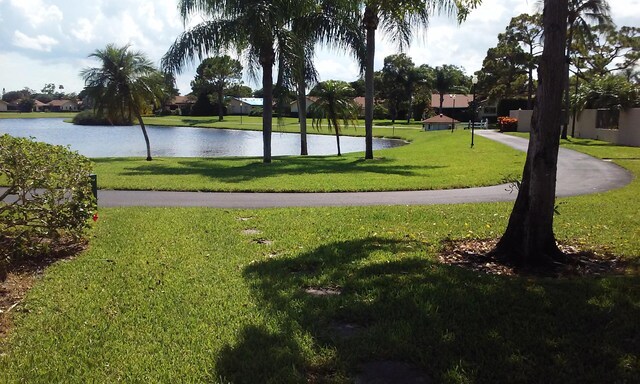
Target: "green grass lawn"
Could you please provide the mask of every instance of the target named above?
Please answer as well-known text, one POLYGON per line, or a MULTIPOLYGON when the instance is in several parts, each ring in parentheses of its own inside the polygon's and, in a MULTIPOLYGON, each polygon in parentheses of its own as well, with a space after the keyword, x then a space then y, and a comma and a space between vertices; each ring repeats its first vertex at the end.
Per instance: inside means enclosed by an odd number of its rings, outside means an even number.
POLYGON ((21 119, 44 118, 72 118, 78 113, 74 112, 0 112, 0 119, 21 119))
MULTIPOLYGON (((261 130, 262 126, 262 116, 245 116, 231 115, 225 116, 223 121, 219 121, 217 116, 166 116, 158 117, 152 116, 144 118, 145 123, 150 125, 165 126, 176 126, 218 128, 225 128, 255 130, 261 130)), ((388 136, 393 135, 395 129, 404 128, 409 128, 418 130, 422 128, 421 123, 413 121, 410 124, 405 121, 396 121, 395 124, 388 120, 374 120, 373 125, 378 130, 374 133, 378 136, 388 136)), ((298 118, 285 117, 281 119, 274 118, 272 122, 274 132, 286 132, 299 133, 298 118)), ((364 120, 359 120, 356 124, 356 128, 349 127, 345 129, 344 134, 354 136, 364 136, 364 120)), ((319 134, 332 134, 332 132, 326 129, 318 130, 312 127, 312 120, 308 118, 308 133, 319 134)))
MULTIPOLYGON (((440 264, 435 257, 444 239, 494 238, 503 232, 511 206, 510 202, 416 207, 370 207, 233 210, 194 208, 137 208, 103 209, 92 231, 90 248, 78 257, 52 265, 16 311, 15 329, 0 347, 0 383, 100 382, 170 382, 257 383, 352 382, 362 363, 382 360, 405 361, 416 365, 438 383, 506 382, 513 383, 634 383, 640 376, 640 278, 637 273, 617 276, 550 279, 546 278, 490 276, 440 264), (340 288, 342 294, 316 298, 305 293, 308 287, 340 288), (353 331, 347 337, 341 336, 339 326, 349 325, 353 331)), ((620 256, 637 263, 640 259, 640 227, 639 202, 640 148, 631 157, 615 161, 632 171, 637 177, 628 187, 605 193, 561 199, 555 230, 559 239, 620 256)), ((608 148, 589 147, 604 156, 608 148)))
MULTIPOLYGON (((157 158, 150 162, 140 158, 112 158, 94 159, 99 187, 107 189, 221 191, 338 191, 438 189, 493 185, 520 173, 524 160, 524 154, 478 136, 474 149, 469 148, 470 132, 459 129, 453 134, 447 131, 427 132, 405 127, 395 129, 395 135, 411 141, 409 145, 374 152, 375 160, 364 161, 362 153, 354 153, 341 156, 298 156, 274 157, 272 164, 263 164, 261 158, 157 158)), ((362 133, 362 129, 350 129, 345 134, 362 133)), ((380 128, 375 128, 375 135, 384 136, 380 128)))

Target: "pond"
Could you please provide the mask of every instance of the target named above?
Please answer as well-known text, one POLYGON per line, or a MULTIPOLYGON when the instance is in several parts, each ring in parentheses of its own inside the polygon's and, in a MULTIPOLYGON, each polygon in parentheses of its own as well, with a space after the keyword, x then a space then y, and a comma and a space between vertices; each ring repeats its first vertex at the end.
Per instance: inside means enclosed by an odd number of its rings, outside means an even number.
MULTIPOLYGON (((63 119, 49 118, 36 119, 0 119, 0 134, 6 133, 18 137, 34 137, 36 140, 59 145, 69 145, 71 149, 89 157, 145 157, 146 153, 143 135, 139 126, 81 126, 65 123, 63 119)), ((205 128, 148 126, 147 130, 149 134, 152 156, 157 157, 223 157, 238 156, 245 157, 262 156, 262 132, 256 131, 233 130, 205 128)), ((298 155, 300 150, 300 134, 274 132, 272 136, 272 155, 298 155)), ((337 153, 335 135, 308 135, 308 149, 310 155, 331 155, 337 153)), ((341 136, 340 140, 342 153, 365 151, 364 137, 341 136)), ((374 149, 390 148, 406 144, 403 140, 374 139, 374 149)))

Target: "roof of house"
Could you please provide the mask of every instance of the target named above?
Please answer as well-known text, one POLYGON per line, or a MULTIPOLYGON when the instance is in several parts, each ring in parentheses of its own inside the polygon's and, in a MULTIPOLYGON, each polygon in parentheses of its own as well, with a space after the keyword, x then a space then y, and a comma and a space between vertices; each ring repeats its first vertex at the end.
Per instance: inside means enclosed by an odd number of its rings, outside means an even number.
MULTIPOLYGON (((454 108, 454 99, 455 101, 455 108, 458 109, 468 108, 471 101, 473 101, 473 96, 464 94, 445 94, 444 97, 442 108, 454 108), (455 96, 455 98, 450 96, 455 96)), ((431 99, 431 108, 440 108, 440 95, 437 93, 433 93, 431 99)))
POLYGON ((57 100, 53 100, 46 105, 48 105, 54 107, 58 106, 62 106, 68 103, 78 104, 77 103, 77 102, 70 100, 63 100, 55 99, 57 100))
POLYGON ((176 96, 170 101, 170 104, 194 104, 195 102, 194 97, 190 96, 178 96, 180 95, 176 96))
POLYGON ((233 99, 239 100, 240 101, 251 106, 262 107, 263 105, 263 99, 261 98, 238 98, 234 97, 233 99))
POLYGON ((442 114, 441 114, 429 118, 422 121, 424 123, 438 123, 443 124, 458 123, 460 122, 452 118, 442 114))
POLYGON ((47 104, 48 103, 44 103, 38 100, 35 100, 35 106, 41 107, 42 106, 46 106, 47 104))
POLYGON ((6 102, 5 101, 0 99, 0 103, 8 105, 10 104, 6 102))
MULTIPOLYGON (((318 98, 319 97, 313 96, 306 96, 306 98, 308 101, 315 102, 318 98)), ((290 105, 293 105, 298 103, 297 99, 290 103, 290 105)))

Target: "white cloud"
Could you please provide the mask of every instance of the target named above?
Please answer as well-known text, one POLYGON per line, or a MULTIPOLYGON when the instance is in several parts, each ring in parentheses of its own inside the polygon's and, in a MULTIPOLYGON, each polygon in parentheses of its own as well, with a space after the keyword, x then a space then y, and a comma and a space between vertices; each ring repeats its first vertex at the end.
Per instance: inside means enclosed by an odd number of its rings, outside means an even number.
POLYGON ((85 18, 80 18, 77 22, 76 26, 71 28, 71 32, 73 36, 77 38, 77 39, 86 43, 89 43, 95 39, 94 30, 94 24, 89 20, 85 18))
MULTIPOLYGON (((109 43, 124 44, 130 43, 133 49, 142 51, 156 64, 184 28, 177 9, 177 1, 155 2, 150 0, 88 1, 66 0, 1 0, 0 35, 8 38, 0 39, 0 60, 3 69, 0 73, 0 86, 8 89, 20 89, 26 86, 39 89, 46 83, 64 84, 66 90, 79 92, 83 85, 78 75, 80 68, 97 65, 94 61, 86 59, 87 55, 109 43)), ((418 66, 425 63, 433 66, 445 64, 461 65, 470 73, 480 68, 487 50, 497 44, 497 34, 504 31, 511 17, 534 8, 537 0, 483 0, 483 4, 469 15, 468 20, 459 27, 452 18, 434 17, 425 35, 419 31, 407 52, 418 66)), ((336 79, 352 81, 359 75, 359 69, 354 59, 348 54, 319 48, 316 63, 322 80, 336 79)), ((640 0, 609 0, 614 20, 618 25, 640 26, 640 0)), ((398 52, 395 44, 384 39, 382 33, 378 33, 375 66, 376 71, 382 68, 384 57, 398 52)), ((194 75, 197 62, 177 78, 179 88, 184 93, 191 91, 189 84, 194 75)), ((203 21, 202 17, 196 16, 188 20, 187 27, 203 21)), ((261 88, 261 83, 247 82, 253 88, 261 88)))
POLYGON ((26 17, 33 28, 36 28, 45 22, 56 23, 63 20, 63 12, 55 5, 47 5, 41 0, 11 0, 10 2, 12 6, 20 10, 21 14, 26 17))
POLYGON ((20 31, 16 30, 14 33, 13 41, 13 45, 23 48, 30 49, 38 51, 46 52, 50 52, 53 46, 59 44, 57 40, 49 36, 45 35, 38 35, 35 37, 30 37, 20 31))

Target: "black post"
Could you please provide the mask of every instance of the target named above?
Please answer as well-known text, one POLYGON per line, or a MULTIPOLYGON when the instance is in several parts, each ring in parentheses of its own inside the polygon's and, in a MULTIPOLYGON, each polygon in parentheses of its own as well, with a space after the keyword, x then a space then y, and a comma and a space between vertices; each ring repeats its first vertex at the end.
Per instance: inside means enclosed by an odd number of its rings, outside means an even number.
POLYGON ((471 148, 475 147, 474 146, 474 138, 475 118, 476 110, 475 87, 475 83, 473 86, 473 95, 472 106, 473 104, 472 112, 471 129, 472 133, 471 138, 471 148))
POLYGON ((90 174, 89 176, 91 185, 92 193, 97 202, 98 197, 97 192, 97 175, 95 174, 90 174))

